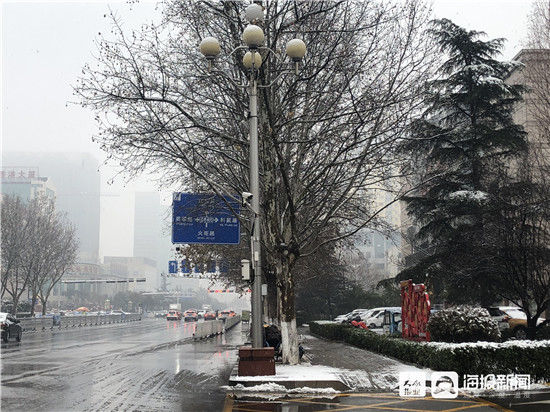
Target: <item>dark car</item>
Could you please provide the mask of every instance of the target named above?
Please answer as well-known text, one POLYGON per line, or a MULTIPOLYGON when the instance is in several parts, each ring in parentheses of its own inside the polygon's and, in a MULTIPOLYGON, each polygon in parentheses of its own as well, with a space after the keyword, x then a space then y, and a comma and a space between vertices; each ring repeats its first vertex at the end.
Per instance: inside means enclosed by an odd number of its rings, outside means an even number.
POLYGON ((1 337, 3 342, 6 343, 8 342, 9 338, 15 338, 19 342, 21 341, 22 333, 22 328, 19 324, 20 321, 16 319, 13 315, 6 313, 0 313, 0 317, 1 337))

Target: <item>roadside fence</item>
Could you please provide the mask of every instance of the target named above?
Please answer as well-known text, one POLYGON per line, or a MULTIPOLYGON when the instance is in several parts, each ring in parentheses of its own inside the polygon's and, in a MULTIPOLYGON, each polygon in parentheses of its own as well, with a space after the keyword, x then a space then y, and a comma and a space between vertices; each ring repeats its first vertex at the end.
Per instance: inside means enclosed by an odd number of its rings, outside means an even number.
POLYGON ((33 318, 20 318, 20 324, 24 332, 29 331, 36 331, 56 329, 60 329, 76 327, 102 325, 127 322, 138 321, 142 320, 142 315, 138 313, 133 313, 129 314, 95 315, 69 316, 33 318))

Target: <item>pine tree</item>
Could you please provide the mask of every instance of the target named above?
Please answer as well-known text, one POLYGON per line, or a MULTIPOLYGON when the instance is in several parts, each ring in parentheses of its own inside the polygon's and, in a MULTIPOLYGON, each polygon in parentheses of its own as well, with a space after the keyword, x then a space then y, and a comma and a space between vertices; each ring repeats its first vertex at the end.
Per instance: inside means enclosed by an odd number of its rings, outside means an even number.
POLYGON ((522 87, 518 85, 506 85, 503 80, 516 64, 495 59, 503 45, 504 39, 482 41, 483 32, 467 30, 446 19, 434 21, 431 31, 446 59, 438 70, 436 78, 427 83, 427 108, 412 125, 410 139, 401 147, 410 155, 420 189, 406 199, 408 212, 419 227, 418 238, 423 242, 422 255, 417 257, 414 265, 400 273, 400 278, 412 277, 416 280, 427 282, 447 300, 456 302, 479 301, 486 303, 490 300, 490 285, 495 280, 484 225, 488 214, 495 213, 499 206, 495 196, 491 192, 491 182, 505 169, 509 167, 511 160, 526 149, 525 134, 521 126, 514 124, 512 117, 513 105, 521 99, 522 87))

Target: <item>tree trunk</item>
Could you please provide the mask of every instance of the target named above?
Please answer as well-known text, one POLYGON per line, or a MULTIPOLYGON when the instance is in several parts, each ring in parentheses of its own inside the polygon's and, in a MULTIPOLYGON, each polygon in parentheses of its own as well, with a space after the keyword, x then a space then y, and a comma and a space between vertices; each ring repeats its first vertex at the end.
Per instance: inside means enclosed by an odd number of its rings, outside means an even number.
POLYGON ((274 274, 270 273, 266 273, 266 277, 267 289, 268 295, 266 296, 267 302, 267 317, 270 324, 279 324, 278 307, 278 298, 276 278, 274 274))
POLYGON ((40 298, 40 299, 42 306, 42 314, 43 316, 46 315, 46 308, 47 298, 43 299, 45 298, 40 298))
POLYGON ((33 290, 32 295, 31 309, 30 313, 31 317, 34 317, 35 313, 35 307, 37 300, 37 295, 33 290))
POLYGON ((530 340, 535 340, 536 338, 536 334, 537 328, 536 324, 538 319, 532 318, 527 320, 526 337, 530 340))
POLYGON ((19 302, 19 296, 9 294, 12 296, 13 307, 12 310, 12 314, 15 315, 16 315, 17 311, 17 307, 19 302))
POLYGON ((298 335, 297 331, 295 309, 295 295, 293 277, 290 269, 293 258, 292 256, 288 258, 282 257, 282 263, 277 269, 281 271, 278 282, 281 313, 282 357, 283 363, 287 364, 294 365, 299 363, 298 335))

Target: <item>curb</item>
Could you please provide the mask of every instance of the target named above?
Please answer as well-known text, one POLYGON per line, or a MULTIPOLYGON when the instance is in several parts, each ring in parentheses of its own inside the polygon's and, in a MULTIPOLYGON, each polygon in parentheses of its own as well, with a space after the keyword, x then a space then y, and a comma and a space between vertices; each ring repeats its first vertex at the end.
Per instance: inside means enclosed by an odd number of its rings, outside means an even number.
POLYGON ((255 379, 251 380, 252 377, 246 377, 246 380, 241 380, 237 374, 238 372, 238 364, 232 370, 229 380, 229 386, 236 386, 238 383, 245 387, 250 387, 268 383, 272 383, 283 386, 287 389, 293 389, 305 387, 316 389, 322 389, 331 388, 339 392, 346 392, 352 390, 340 380, 289 380, 271 379, 267 376, 260 376, 255 379))

